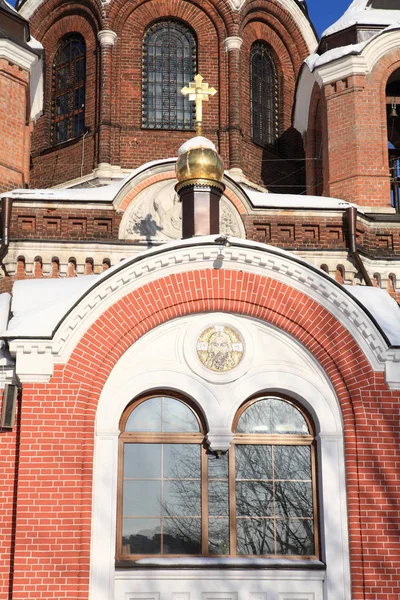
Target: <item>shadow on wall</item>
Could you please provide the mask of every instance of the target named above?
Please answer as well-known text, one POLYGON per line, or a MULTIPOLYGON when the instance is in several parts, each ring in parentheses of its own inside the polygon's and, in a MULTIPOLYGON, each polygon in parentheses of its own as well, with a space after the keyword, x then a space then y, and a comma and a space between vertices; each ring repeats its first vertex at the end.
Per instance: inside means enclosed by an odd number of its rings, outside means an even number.
POLYGON ((302 137, 298 131, 294 128, 290 127, 277 139, 274 145, 266 146, 263 151, 262 161, 261 176, 265 185, 271 193, 291 194, 306 194, 306 180, 305 155, 302 137))

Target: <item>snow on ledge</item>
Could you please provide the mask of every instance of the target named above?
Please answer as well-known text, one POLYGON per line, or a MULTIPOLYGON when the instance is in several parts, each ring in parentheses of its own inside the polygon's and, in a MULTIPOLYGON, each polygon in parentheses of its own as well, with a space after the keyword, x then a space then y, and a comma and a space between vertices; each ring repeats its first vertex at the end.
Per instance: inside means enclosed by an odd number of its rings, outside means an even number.
POLYGON ((331 26, 326 29, 322 34, 322 38, 332 35, 358 24, 363 25, 368 25, 391 26, 396 24, 400 24, 400 6, 398 10, 375 9, 368 6, 369 0, 354 0, 342 16, 331 26))
POLYGON ((255 208, 286 208, 309 209, 320 209, 343 210, 352 205, 344 200, 320 196, 301 195, 264 193, 246 189, 247 194, 255 208))
POLYGON ((350 286, 346 285, 342 286, 367 309, 384 332, 393 346, 400 346, 400 308, 396 301, 383 289, 366 286, 350 286))

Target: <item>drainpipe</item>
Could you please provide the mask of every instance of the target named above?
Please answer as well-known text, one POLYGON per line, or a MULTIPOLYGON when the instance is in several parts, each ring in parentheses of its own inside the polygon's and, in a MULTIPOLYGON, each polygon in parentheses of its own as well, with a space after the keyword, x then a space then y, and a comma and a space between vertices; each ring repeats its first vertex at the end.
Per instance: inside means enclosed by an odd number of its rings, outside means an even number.
POLYGON ((366 285, 373 287, 373 284, 367 272, 363 262, 357 250, 356 232, 357 222, 357 209, 355 206, 351 206, 346 209, 346 216, 348 225, 349 235, 349 249, 352 256, 364 280, 366 285))
POLYGON ((3 261, 6 256, 8 252, 9 242, 9 235, 11 223, 12 199, 9 197, 3 197, 1 200, 2 231, 2 236, 0 248, 0 265, 4 272, 7 277, 8 274, 6 268, 3 261))

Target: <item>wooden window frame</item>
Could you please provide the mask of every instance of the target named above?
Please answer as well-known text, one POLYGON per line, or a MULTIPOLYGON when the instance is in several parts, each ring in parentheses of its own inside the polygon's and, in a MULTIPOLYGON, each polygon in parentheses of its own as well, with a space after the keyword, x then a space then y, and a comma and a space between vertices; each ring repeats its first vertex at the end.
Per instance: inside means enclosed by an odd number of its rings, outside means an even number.
POLYGON ((293 560, 294 564, 299 560, 318 560, 320 556, 318 495, 317 488, 317 462, 315 434, 312 420, 306 411, 290 398, 279 394, 262 394, 245 401, 238 410, 235 416, 232 429, 234 433, 228 459, 228 509, 230 554, 211 554, 208 550, 208 456, 209 452, 205 441, 206 424, 195 403, 182 395, 160 390, 140 398, 132 403, 121 417, 118 458, 118 483, 116 561, 122 564, 133 563, 143 558, 178 558, 182 556, 196 558, 202 557, 213 558, 268 558, 293 560), (124 447, 125 443, 158 444, 199 444, 201 448, 201 554, 194 555, 154 554, 123 554, 122 549, 122 529, 123 465, 124 447), (276 554, 260 555, 238 554, 236 544, 236 484, 235 451, 237 445, 261 445, 274 447, 287 445, 294 446, 310 446, 313 513, 314 537, 314 555, 292 555, 276 554), (188 406, 194 413, 199 423, 199 433, 125 432, 125 426, 132 412, 141 404, 149 399, 162 396, 178 400, 188 406), (269 398, 281 400, 291 405, 301 412, 309 429, 310 434, 265 434, 235 433, 240 418, 244 411, 260 400, 269 398))

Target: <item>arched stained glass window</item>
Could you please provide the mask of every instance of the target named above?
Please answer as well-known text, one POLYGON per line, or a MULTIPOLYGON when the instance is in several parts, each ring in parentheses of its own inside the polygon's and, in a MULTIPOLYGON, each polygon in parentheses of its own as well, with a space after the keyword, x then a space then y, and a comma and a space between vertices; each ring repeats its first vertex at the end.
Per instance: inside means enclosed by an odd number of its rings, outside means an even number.
POLYGON ((313 557, 318 555, 314 443, 312 427, 306 415, 290 401, 274 396, 256 398, 244 404, 235 418, 233 443, 228 453, 221 455, 207 451, 204 423, 188 400, 163 394, 155 394, 136 401, 124 414, 121 421, 120 452, 121 460, 117 552, 119 559, 133 561, 145 556, 278 556, 313 557))
POLYGON ((252 117, 252 133, 253 141, 263 146, 274 143, 279 134, 279 83, 278 72, 272 52, 269 46, 260 41, 253 44, 251 51, 251 83, 252 117))
POLYGON ((54 59, 53 66, 52 97, 52 143, 57 144, 79 136, 84 132, 85 84, 85 70, 86 52, 85 41, 80 34, 74 33, 65 37, 60 44, 54 59))
POLYGON ((195 116, 193 104, 179 91, 193 79, 196 73, 196 43, 194 33, 185 24, 171 20, 155 23, 145 33, 143 44, 143 80, 142 91, 143 113, 142 124, 144 128, 187 130, 194 129, 195 116))

